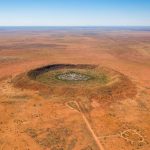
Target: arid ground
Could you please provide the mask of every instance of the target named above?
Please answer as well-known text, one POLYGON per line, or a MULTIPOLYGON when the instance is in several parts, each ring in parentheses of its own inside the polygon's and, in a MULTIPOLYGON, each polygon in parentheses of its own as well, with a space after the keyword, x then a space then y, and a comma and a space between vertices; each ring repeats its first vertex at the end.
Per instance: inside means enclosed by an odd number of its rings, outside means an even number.
MULTIPOLYGON (((0 30, 0 150, 137 150, 150 150, 150 30, 146 29, 122 28, 64 28, 26 29, 22 28, 18 29, 14 28, 5 28, 0 30), (76 83, 61 81, 52 79, 51 72, 46 73, 33 79, 29 74, 37 69, 46 66, 57 65, 98 66, 93 70, 95 78, 95 81, 83 81, 76 83), (95 74, 103 70, 110 77, 107 84, 104 77, 102 79, 103 83, 100 83, 99 76, 95 74)), ((66 80, 66 76, 72 79, 75 73, 70 74, 66 73, 66 68, 62 68, 62 77, 66 80)), ((87 70, 83 71, 84 67, 74 69, 87 75, 87 70)), ((77 77, 83 79, 79 73, 77 77)), ((55 75, 55 70, 52 74, 55 75)))

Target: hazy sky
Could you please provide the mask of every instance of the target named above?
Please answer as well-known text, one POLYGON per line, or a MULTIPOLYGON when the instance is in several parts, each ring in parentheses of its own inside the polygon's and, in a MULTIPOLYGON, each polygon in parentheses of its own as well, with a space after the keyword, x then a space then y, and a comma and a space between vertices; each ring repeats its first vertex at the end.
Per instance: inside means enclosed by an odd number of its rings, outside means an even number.
POLYGON ((98 26, 119 26, 123 25, 124 26, 128 25, 133 26, 150 26, 150 0, 0 0, 0 26, 10 26, 14 25, 23 26, 36 26, 34 25, 43 26, 98 26))

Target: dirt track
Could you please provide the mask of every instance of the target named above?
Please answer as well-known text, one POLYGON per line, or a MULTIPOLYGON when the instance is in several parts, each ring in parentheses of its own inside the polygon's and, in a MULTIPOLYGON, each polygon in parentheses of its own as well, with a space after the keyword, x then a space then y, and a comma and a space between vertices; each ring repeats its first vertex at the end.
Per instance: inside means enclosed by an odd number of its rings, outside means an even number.
POLYGON ((86 123, 87 127, 91 133, 96 143, 99 148, 99 150, 104 150, 104 148, 102 144, 98 138, 95 134, 92 128, 91 127, 91 126, 86 117, 84 114, 84 112, 83 114, 80 108, 80 107, 77 102, 75 102, 80 111, 81 114, 85 123, 86 123))

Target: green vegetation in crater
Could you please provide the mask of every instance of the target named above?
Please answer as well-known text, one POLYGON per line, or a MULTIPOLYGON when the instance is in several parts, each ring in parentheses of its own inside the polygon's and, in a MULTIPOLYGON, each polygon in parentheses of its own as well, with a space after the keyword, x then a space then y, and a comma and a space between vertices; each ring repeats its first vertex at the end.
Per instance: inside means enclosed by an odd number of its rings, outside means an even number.
POLYGON ((109 77, 103 72, 96 72, 95 70, 81 69, 62 69, 58 70, 55 70, 46 72, 39 75, 36 78, 37 81, 50 85, 51 84, 82 84, 80 83, 85 84, 95 83, 102 84, 107 84, 109 81, 109 77))

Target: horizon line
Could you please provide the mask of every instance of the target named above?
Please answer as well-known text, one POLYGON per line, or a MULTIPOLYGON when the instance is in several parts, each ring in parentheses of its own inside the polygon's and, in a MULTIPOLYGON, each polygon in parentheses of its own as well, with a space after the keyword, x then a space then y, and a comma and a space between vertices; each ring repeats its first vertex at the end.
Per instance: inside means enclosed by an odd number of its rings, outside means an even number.
POLYGON ((0 25, 0 27, 150 27, 150 25, 0 25))

